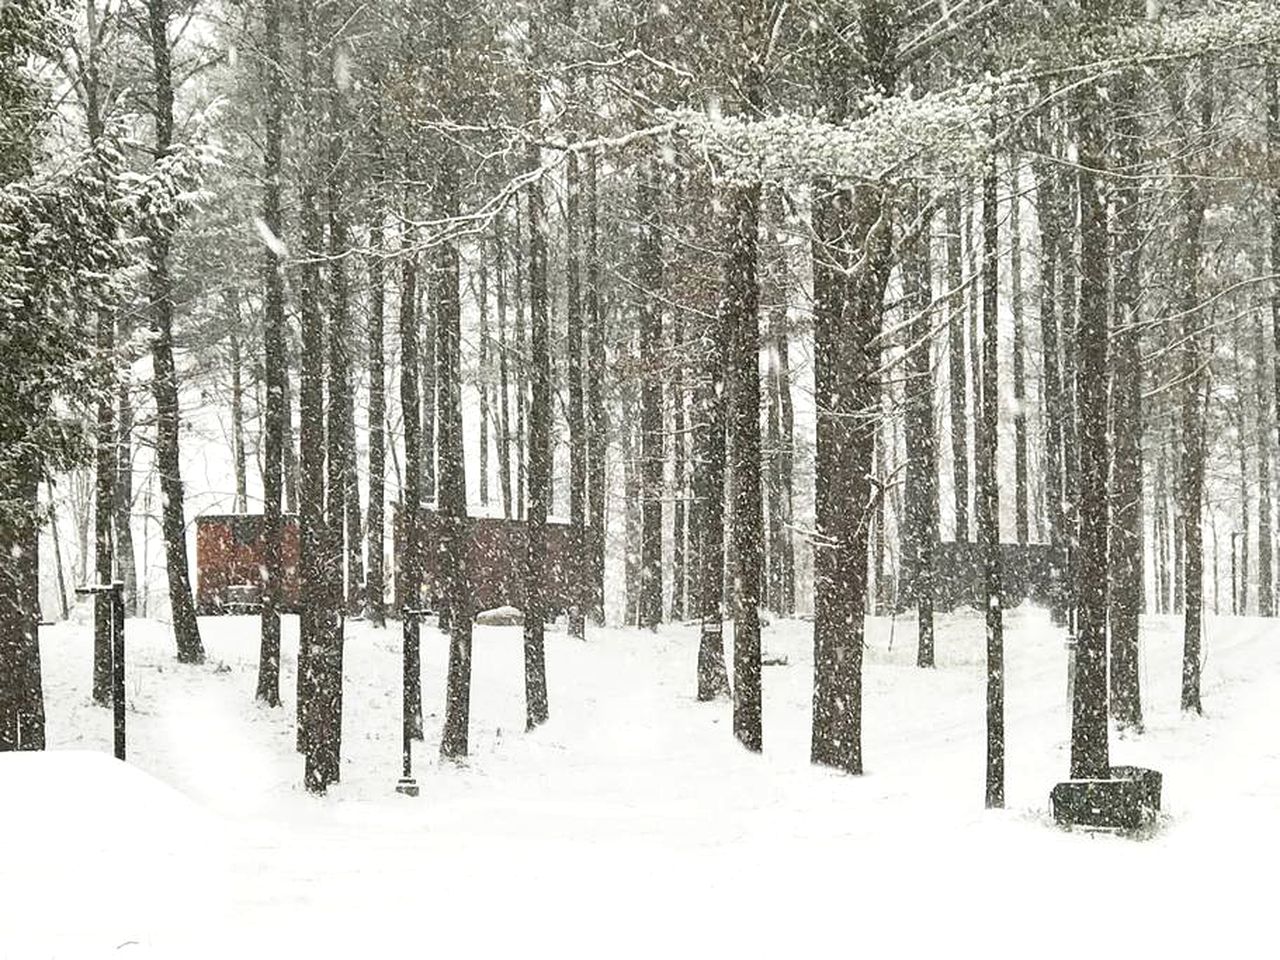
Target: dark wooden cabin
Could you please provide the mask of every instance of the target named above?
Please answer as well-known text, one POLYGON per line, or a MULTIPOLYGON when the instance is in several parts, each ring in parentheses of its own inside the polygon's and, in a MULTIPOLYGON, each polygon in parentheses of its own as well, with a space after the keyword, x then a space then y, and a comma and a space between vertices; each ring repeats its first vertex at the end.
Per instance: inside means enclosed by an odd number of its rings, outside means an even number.
MULTIPOLYGON (((528 545, 527 524, 520 520, 492 517, 468 517, 467 561, 473 614, 502 606, 512 606, 523 610, 525 599, 525 573, 528 545)), ((567 562, 570 551, 570 525, 560 522, 547 522, 547 561, 543 579, 545 604, 549 613, 563 612, 569 605, 567 562)), ((438 609, 444 590, 440 551, 442 519, 433 509, 423 507, 420 513, 420 532, 423 538, 423 578, 421 602, 426 609, 438 609)), ((393 506, 394 608, 400 610, 407 599, 408 586, 403 572, 405 556, 402 546, 405 542, 401 511, 398 504, 393 506)))
MULTIPOLYGON (((260 609, 265 551, 264 520, 261 514, 203 515, 196 518, 197 612, 201 615, 256 612, 260 609)), ((467 520, 469 537, 467 557, 473 613, 506 605, 523 609, 528 538, 524 521, 472 516, 467 520)), ((569 605, 566 572, 570 546, 569 525, 551 521, 547 526, 547 562, 543 580, 548 613, 563 612, 569 605)), ((421 602, 428 609, 437 609, 443 590, 439 550, 442 519, 433 509, 422 508, 420 529, 423 537, 424 579, 421 602)), ((282 519, 283 545, 282 612, 297 612, 300 595, 299 576, 300 539, 297 515, 285 515, 282 519)), ((400 510, 393 505, 392 563, 395 611, 403 606, 406 590, 400 510)))
MULTIPOLYGON (((204 515, 196 517, 197 614, 202 615, 256 612, 260 607, 263 584, 263 565, 266 552, 264 516, 257 514, 232 514, 228 515, 204 515)), ((284 612, 297 612, 300 593, 299 582, 300 541, 297 515, 283 515, 282 520, 282 558, 281 607, 284 612)))

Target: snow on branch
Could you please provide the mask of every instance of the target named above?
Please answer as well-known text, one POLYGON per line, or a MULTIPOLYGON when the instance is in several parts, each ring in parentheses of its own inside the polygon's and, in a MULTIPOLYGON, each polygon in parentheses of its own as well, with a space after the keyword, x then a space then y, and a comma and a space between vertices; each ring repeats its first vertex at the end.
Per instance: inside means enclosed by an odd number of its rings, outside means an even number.
POLYGON ((677 111, 677 134, 713 160, 720 176, 729 182, 804 182, 823 177, 839 182, 888 182, 908 178, 953 178, 957 173, 978 163, 989 147, 991 119, 997 108, 1024 92, 1024 83, 1007 75, 918 97, 905 93, 887 97, 867 98, 858 118, 838 124, 790 113, 753 120, 741 117, 714 117, 692 110, 677 111))
POLYGON ((1280 5, 1271 0, 1244 3, 1229 9, 1217 9, 1176 18, 1135 21, 1094 32, 1068 31, 1055 39, 1026 51, 1038 65, 1040 72, 1073 72, 1139 65, 1225 54, 1233 51, 1280 45, 1280 5))

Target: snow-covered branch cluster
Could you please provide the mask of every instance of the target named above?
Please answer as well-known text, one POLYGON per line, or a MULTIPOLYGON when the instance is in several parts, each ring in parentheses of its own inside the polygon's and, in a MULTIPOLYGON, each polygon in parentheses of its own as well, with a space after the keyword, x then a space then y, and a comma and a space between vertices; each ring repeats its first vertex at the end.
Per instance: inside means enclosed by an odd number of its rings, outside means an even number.
POLYGON ((916 97, 908 93, 865 101, 859 117, 843 123, 832 123, 790 112, 755 121, 740 117, 714 117, 692 110, 679 111, 680 133, 695 149, 713 160, 719 176, 727 181, 804 182, 821 177, 839 182, 892 182, 909 178, 949 178, 981 161, 989 142, 994 113, 1024 89, 1016 79, 1003 77, 916 97))

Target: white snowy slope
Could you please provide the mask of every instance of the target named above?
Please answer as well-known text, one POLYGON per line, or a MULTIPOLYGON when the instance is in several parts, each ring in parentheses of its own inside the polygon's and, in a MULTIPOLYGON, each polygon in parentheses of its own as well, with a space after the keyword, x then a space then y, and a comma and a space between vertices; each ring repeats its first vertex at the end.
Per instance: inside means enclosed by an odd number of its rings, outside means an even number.
POLYGON ((552 721, 534 734, 525 734, 520 627, 476 628, 470 761, 462 767, 437 761, 446 646, 432 628, 423 639, 427 732, 414 757, 422 796, 399 797, 399 630, 351 622, 347 639, 342 783, 321 800, 304 794, 291 717, 297 625, 286 619, 283 709, 254 704, 258 624, 252 617, 201 620, 210 662, 198 668, 175 664, 165 624, 130 621, 129 766, 110 761, 110 714, 89 704, 90 633, 83 623, 46 628, 42 635, 51 750, 46 756, 0 756, 0 957, 158 956, 339 956, 420 955, 513 956, 804 956, 819 950, 905 956, 1063 956, 1085 942, 1093 955, 1270 956, 1280 812, 1280 650, 1274 621, 1210 619, 1202 719, 1178 712, 1180 620, 1149 617, 1143 624, 1146 734, 1112 740, 1113 761, 1153 765, 1165 773, 1165 819, 1156 837, 1144 841, 1056 830, 1046 815, 1048 791, 1067 772, 1064 638, 1039 610, 1011 612, 1007 640, 1008 810, 983 811, 984 683, 982 623, 975 613, 942 618, 935 671, 914 668, 914 623, 872 620, 865 676, 865 777, 849 778, 808 765, 811 625, 783 620, 765 631, 766 652, 787 662, 765 668, 765 754, 754 757, 734 745, 729 704, 694 701, 695 630, 593 630, 586 644, 552 632, 547 651, 552 721))

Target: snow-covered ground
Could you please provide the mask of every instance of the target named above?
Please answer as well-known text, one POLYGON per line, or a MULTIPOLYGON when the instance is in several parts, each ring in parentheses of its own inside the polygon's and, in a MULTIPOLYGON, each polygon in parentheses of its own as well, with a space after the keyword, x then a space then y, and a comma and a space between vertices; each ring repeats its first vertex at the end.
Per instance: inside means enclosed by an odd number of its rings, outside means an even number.
POLYGON ((438 955, 442 949, 478 956, 796 956, 828 954, 1056 956, 1084 947, 1096 955, 1270 956, 1280 834, 1280 628, 1274 620, 1210 619, 1202 718, 1178 713, 1180 620, 1148 617, 1144 623, 1145 734, 1112 741, 1113 761, 1155 766, 1165 773, 1165 814, 1158 834, 1144 841, 1055 830, 1047 817, 1047 793, 1067 769, 1066 662, 1062 636, 1039 610, 1011 612, 1007 637, 1008 810, 983 811, 984 683, 982 626, 976 613, 956 613, 941 621, 937 670, 915 669, 913 622, 871 621, 865 678, 864 777, 846 777, 808 765, 811 625, 791 620, 766 628, 766 652, 786 663, 765 667, 765 754, 750 756, 732 741, 729 704, 694 701, 695 629, 595 630, 584 644, 555 631, 547 641, 552 721, 534 734, 525 733, 520 627, 478 627, 475 638, 471 757, 462 767, 437 761, 446 647, 434 629, 423 639, 427 733, 414 758, 422 796, 398 796, 400 630, 348 624, 342 782, 321 800, 304 794, 291 721, 297 625, 285 620, 284 709, 256 705, 257 621, 249 617, 201 620, 210 661, 199 668, 174 663, 166 624, 129 622, 129 765, 110 760, 111 714, 89 704, 91 633, 84 622, 45 628, 42 637, 51 753, 0 758, 0 956, 297 956, 438 955))

